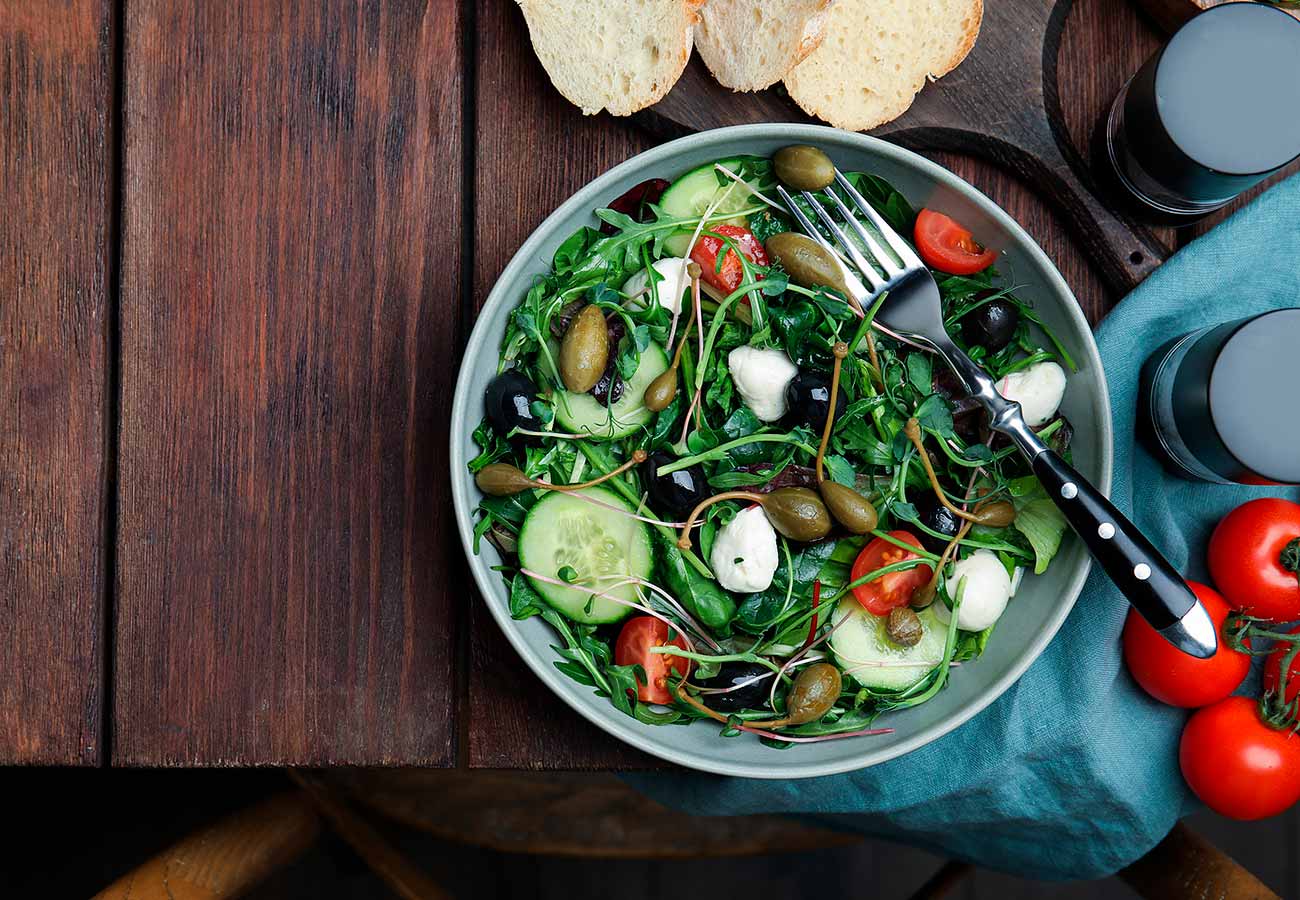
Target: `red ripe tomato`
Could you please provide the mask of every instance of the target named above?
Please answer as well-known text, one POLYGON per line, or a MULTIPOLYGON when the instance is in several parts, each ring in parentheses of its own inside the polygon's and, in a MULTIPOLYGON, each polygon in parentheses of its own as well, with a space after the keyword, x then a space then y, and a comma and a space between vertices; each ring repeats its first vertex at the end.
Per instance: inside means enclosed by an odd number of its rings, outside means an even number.
POLYGON ((935 269, 954 275, 971 275, 988 268, 998 257, 997 251, 985 248, 975 241, 970 231, 947 215, 924 208, 918 215, 914 227, 914 240, 919 254, 926 264, 935 269))
POLYGON ((1189 585, 1205 607, 1220 634, 1218 649, 1211 659, 1201 659, 1180 651, 1163 638, 1135 609, 1129 611, 1122 638, 1125 663, 1134 678, 1149 695, 1168 705, 1189 708, 1206 706, 1229 696, 1244 680, 1250 668, 1250 657, 1229 647, 1223 635, 1223 625, 1231 611, 1229 605, 1217 592, 1205 585, 1188 581, 1189 585))
MULTIPOLYGON (((702 267, 701 279, 724 295, 732 293, 741 285, 743 278, 743 267, 741 261, 722 239, 702 233, 691 251, 690 258, 702 267), (718 266, 718 255, 726 249, 721 267, 718 266)), ((766 267, 770 262, 763 246, 749 229, 732 225, 721 225, 711 228, 713 232, 729 239, 752 263, 766 267)))
POLYGON ((1254 616, 1274 621, 1292 621, 1300 617, 1300 577, 1296 574, 1300 564, 1300 505, 1278 498, 1262 498, 1247 502, 1230 512, 1216 527, 1209 544, 1208 563, 1214 582, 1233 607, 1254 616))
POLYGON ((1276 728, 1260 719, 1257 701, 1246 697, 1228 697, 1193 714, 1185 727, 1180 744, 1180 763, 1185 780, 1198 797, 1218 813, 1239 820, 1261 819, 1278 814, 1300 800, 1300 736, 1284 728, 1276 728))
MULTIPOLYGON (((852 589, 855 598, 868 611, 877 616, 887 615, 892 609, 908 604, 916 590, 928 582, 933 574, 933 567, 926 562, 911 568, 885 574, 852 589)), ((876 538, 866 545, 852 565, 851 580, 855 581, 884 566, 922 557, 882 538, 876 538)), ((896 530, 888 533, 890 537, 921 549, 919 538, 906 531, 896 530)))
MULTIPOLYGON (((1266 660, 1263 675, 1263 685, 1266 693, 1277 694, 1280 689, 1282 663, 1294 645, 1286 642, 1279 642, 1266 660)), ((1300 694, 1300 653, 1298 653, 1287 669, 1286 694, 1281 703, 1289 703, 1300 694)), ((1300 627, 1292 629, 1290 633, 1300 635, 1300 627)))
POLYGON ((617 665, 641 665, 649 682, 644 683, 638 678, 638 699, 644 702, 668 705, 672 700, 667 681, 670 668, 684 678, 689 673, 690 661, 683 657, 651 652, 651 648, 671 645, 686 649, 682 635, 676 634, 670 642, 668 624, 652 616, 639 616, 627 620, 615 643, 614 660, 617 665))

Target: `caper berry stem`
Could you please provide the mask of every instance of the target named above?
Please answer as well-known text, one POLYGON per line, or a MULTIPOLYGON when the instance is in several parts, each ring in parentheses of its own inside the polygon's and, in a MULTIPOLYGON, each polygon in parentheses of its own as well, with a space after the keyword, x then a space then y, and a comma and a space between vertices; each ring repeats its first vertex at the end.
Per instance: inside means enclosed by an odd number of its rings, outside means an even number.
POLYGON ((695 522, 701 513, 710 506, 726 500, 747 500, 762 505, 766 499, 764 495, 746 491, 727 491, 707 498, 699 503, 692 511, 681 531, 677 544, 680 549, 689 549, 691 545, 690 534, 695 522))
POLYGON ((494 463, 484 467, 475 477, 476 485, 486 494, 493 496, 509 496, 533 489, 567 492, 577 491, 598 485, 625 472, 629 469, 644 462, 649 457, 644 449, 636 449, 629 460, 607 473, 589 481, 576 484, 559 485, 530 478, 515 466, 505 463, 494 463))
POLYGON ((1011 508, 1009 519, 1006 511, 1010 504, 994 503, 984 507, 978 506, 973 514, 957 507, 948 499, 939 482, 923 442, 923 436, 918 420, 914 417, 910 417, 905 424, 904 432, 916 449, 934 493, 941 505, 956 516, 970 523, 991 525, 1001 527, 1010 524, 1010 519, 1014 519, 1014 508, 1011 508))
POLYGON ((848 356, 849 350, 848 345, 842 341, 837 341, 833 347, 834 360, 828 410, 815 463, 816 478, 819 484, 824 481, 824 458, 833 428, 837 401, 839 384, 843 360, 848 356))

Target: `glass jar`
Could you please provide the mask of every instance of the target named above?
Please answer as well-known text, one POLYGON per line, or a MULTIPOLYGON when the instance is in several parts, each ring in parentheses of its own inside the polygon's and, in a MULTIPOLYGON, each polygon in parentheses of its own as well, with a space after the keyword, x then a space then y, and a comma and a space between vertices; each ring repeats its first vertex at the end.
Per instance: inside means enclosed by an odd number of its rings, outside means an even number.
POLYGON ((1104 163, 1121 186, 1142 218, 1163 224, 1189 223, 1220 207, 1300 155, 1300 89, 1295 78, 1300 58, 1300 20, 1273 6, 1257 3, 1229 3, 1211 8, 1190 20, 1128 81, 1115 100, 1104 124, 1104 163))
POLYGON ((1300 484, 1300 415, 1297 411, 1297 395, 1300 391, 1300 309, 1286 308, 1201 329, 1168 341, 1145 362, 1141 377, 1139 431, 1168 468, 1185 478, 1221 483, 1268 484, 1300 484))

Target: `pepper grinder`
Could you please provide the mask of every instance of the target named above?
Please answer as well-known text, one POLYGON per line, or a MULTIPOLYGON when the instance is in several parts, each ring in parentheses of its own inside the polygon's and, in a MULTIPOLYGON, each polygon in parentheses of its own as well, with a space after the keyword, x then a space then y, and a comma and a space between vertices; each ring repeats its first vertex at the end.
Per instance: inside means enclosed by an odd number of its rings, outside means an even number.
POLYGON ((1300 21, 1274 6, 1253 2, 1235 2, 1213 7, 1190 20, 1120 90, 1101 129, 1101 167, 1136 216, 1152 224, 1187 225, 1223 206, 1300 155, 1300 89, 1295 78, 1300 57, 1300 21))

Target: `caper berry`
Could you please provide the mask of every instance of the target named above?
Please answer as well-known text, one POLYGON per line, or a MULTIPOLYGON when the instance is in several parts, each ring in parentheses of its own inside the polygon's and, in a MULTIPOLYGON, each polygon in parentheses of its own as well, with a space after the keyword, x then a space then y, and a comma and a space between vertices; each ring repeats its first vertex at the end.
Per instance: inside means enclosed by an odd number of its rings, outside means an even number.
POLYGON ((535 482, 515 466, 504 463, 491 463, 479 471, 475 477, 476 484, 483 493, 492 496, 508 496, 520 493, 535 486, 535 482))
POLYGON ((1016 508, 1008 501, 996 501, 980 505, 976 510, 974 514, 979 524, 994 527, 1004 527, 1012 524, 1016 516, 1016 508))
POLYGON ((886 621, 886 630, 890 640, 902 647, 911 647, 919 643, 923 635, 924 628, 917 614, 910 607, 896 607, 890 611, 886 621))
POLYGON ((778 178, 785 184, 797 190, 818 191, 830 185, 834 181, 835 168, 828 156, 820 149, 809 145, 791 145, 778 150, 773 157, 773 167, 778 178))
POLYGON ((876 527, 878 520, 877 510, 868 500, 856 491, 844 485, 828 480, 820 483, 820 493, 831 514, 845 529, 854 534, 866 534, 876 527))
POLYGON ((575 393, 586 393, 596 386, 605 372, 609 354, 609 337, 604 316, 599 307, 589 304, 573 320, 566 331, 560 348, 559 365, 561 379, 568 390, 575 393))
POLYGON ((822 286, 831 288, 847 295, 848 291, 843 278, 843 270, 832 254, 811 238, 795 232, 781 232, 768 238, 764 246, 768 255, 784 267, 789 277, 794 283, 807 288, 822 286))
POLYGON ((828 534, 832 524, 826 505, 817 493, 807 488, 797 487, 779 488, 766 495, 762 504, 764 512, 776 531, 792 540, 800 542, 811 542, 819 540, 828 534))
POLYGON ((678 387, 678 378, 676 369, 670 368, 654 379, 646 389, 643 398, 643 405, 653 412, 659 412, 667 408, 672 402, 677 393, 678 387))
POLYGON ((815 663, 800 671, 786 697, 786 708, 785 725, 800 725, 820 719, 831 709, 840 695, 842 688, 842 678, 838 669, 829 663, 815 663))

